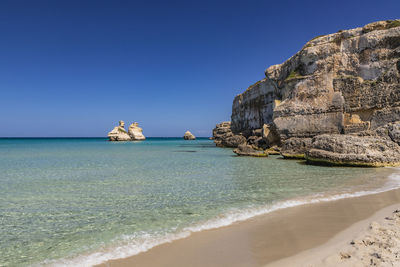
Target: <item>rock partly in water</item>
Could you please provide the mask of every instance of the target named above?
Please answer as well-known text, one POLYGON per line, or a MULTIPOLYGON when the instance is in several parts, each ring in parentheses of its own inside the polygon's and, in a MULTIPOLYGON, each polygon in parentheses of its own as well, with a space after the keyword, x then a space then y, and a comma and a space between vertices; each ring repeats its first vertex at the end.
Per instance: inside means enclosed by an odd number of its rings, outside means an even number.
POLYGON ((246 138, 243 136, 239 134, 237 135, 232 133, 231 128, 231 123, 229 122, 223 122, 218 124, 217 124, 215 128, 213 129, 213 133, 214 143, 219 147, 229 147, 234 148, 239 147, 237 146, 246 142, 246 138))
MULTIPOLYGON (((400 142, 400 125, 395 121, 400 121, 400 20, 375 22, 362 27, 313 38, 298 52, 282 64, 271 66, 265 72, 265 78, 248 87, 243 93, 236 96, 233 102, 231 121, 219 124, 214 130, 215 143, 219 146, 227 146, 236 147, 241 144, 247 144, 253 149, 265 150, 275 146, 282 146, 281 153, 286 158, 303 158, 307 151, 309 161, 317 160, 347 165, 368 166, 377 166, 396 165, 400 159, 394 149, 400 142), (320 149, 310 145, 312 138, 327 140, 330 134, 337 145, 331 152, 327 147, 320 149), (359 155, 351 154, 358 149, 359 155), (342 149, 340 144, 348 147, 342 149)), ((248 151, 248 146, 241 146, 242 150, 248 151)))
POLYGON ((186 131, 183 137, 185 141, 186 140, 195 140, 196 138, 190 131, 186 131))
POLYGON ((110 141, 130 141, 131 139, 131 138, 124 128, 125 124, 123 120, 119 121, 119 126, 114 127, 114 129, 110 132, 108 133, 108 137, 110 141))
POLYGON ((281 148, 277 146, 272 146, 274 147, 271 147, 265 150, 265 152, 269 154, 270 155, 281 155, 281 148))
POLYGON ((239 156, 244 156, 261 157, 267 157, 268 155, 268 153, 266 152, 254 149, 253 146, 246 144, 240 144, 237 148, 232 151, 237 154, 239 156))
POLYGON ((231 130, 230 127, 230 122, 222 122, 218 124, 217 124, 215 128, 213 130, 213 136, 214 142, 216 145, 217 146, 222 147, 222 143, 224 139, 233 135, 231 130))
POLYGON ((247 88, 243 93, 235 97, 232 108, 231 127, 233 134, 242 134, 247 137, 249 132, 256 129, 261 129, 265 125, 273 125, 282 143, 289 138, 310 138, 323 134, 347 134, 376 129, 388 123, 400 120, 400 20, 375 22, 356 29, 346 30, 312 39, 298 52, 284 63, 269 67, 265 72, 265 78, 247 88))
POLYGON ((342 135, 336 134, 330 135, 327 134, 314 137, 312 141, 310 150, 306 152, 306 159, 309 164, 328 165, 355 166, 367 167, 400 166, 400 146, 396 143, 390 140, 383 138, 372 136, 342 135))
POLYGON ((142 127, 141 129, 136 121, 129 126, 128 133, 133 141, 138 140, 144 140, 146 139, 142 132, 143 132, 142 127))
POLYGON ((225 140, 222 143, 224 147, 229 147, 233 148, 237 147, 241 144, 246 143, 246 138, 243 136, 239 135, 235 135, 230 137, 229 137, 225 140))
POLYGON ((125 124, 123 120, 119 121, 119 126, 115 127, 112 131, 108 133, 108 137, 110 141, 128 141, 141 140, 145 140, 145 138, 143 134, 142 133, 142 128, 140 128, 136 122, 131 124, 129 127, 128 132, 124 129, 125 124))
POLYGON ((298 138, 295 137, 288 139, 284 142, 280 151, 281 155, 285 158, 290 159, 303 159, 305 158, 305 154, 310 148, 312 139, 310 138, 298 138))

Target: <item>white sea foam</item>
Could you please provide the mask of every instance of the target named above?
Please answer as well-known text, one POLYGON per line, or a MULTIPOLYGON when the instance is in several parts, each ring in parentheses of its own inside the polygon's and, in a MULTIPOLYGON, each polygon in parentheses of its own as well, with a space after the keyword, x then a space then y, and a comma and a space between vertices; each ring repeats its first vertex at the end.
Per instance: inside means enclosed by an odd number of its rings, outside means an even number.
POLYGON ((131 256, 141 253, 161 244, 170 242, 190 236, 191 233, 218 228, 230 225, 236 222, 240 222, 251 218, 257 216, 269 213, 278 210, 302 205, 336 200, 380 193, 400 188, 400 168, 395 168, 397 171, 389 176, 387 182, 380 188, 373 190, 359 191, 355 192, 330 195, 317 194, 305 198, 288 200, 258 208, 251 208, 243 210, 235 209, 228 212, 218 217, 200 224, 193 225, 185 228, 181 231, 174 233, 166 234, 161 237, 157 237, 144 233, 140 233, 136 235, 127 235, 122 238, 127 244, 109 250, 96 252, 89 255, 84 255, 70 259, 63 259, 55 261, 48 261, 41 264, 47 266, 91 266, 105 262, 109 260, 125 258, 131 256))

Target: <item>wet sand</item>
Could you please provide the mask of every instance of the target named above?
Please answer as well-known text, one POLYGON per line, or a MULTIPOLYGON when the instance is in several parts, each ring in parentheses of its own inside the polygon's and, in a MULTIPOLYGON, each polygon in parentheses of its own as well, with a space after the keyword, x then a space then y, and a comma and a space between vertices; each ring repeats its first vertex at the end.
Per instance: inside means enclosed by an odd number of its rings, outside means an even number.
POLYGON ((305 205, 279 210, 238 223, 226 227, 194 233, 187 238, 156 246, 148 251, 128 258, 108 261, 100 266, 192 266, 301 266, 307 262, 316 260, 332 254, 344 243, 350 242, 353 235, 358 234, 365 229, 366 225, 376 217, 389 212, 396 207, 400 209, 400 189, 371 195, 305 205))

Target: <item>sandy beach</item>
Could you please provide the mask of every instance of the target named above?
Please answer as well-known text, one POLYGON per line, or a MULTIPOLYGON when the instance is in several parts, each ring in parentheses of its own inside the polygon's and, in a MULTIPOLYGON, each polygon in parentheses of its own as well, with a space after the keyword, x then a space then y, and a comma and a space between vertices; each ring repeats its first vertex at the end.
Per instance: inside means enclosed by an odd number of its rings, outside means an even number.
POLYGON ((338 260, 342 260, 340 249, 345 249, 350 242, 367 231, 371 221, 383 221, 385 217, 390 216, 395 209, 400 208, 400 189, 385 192, 363 196, 305 205, 280 210, 226 227, 194 233, 187 238, 160 245, 140 254, 128 258, 109 261, 99 266, 239 266, 319 266, 326 265, 322 262, 328 257, 338 260))
POLYGON ((1 31, 0 120, 0 267, 38 266, 65 267, 327 267, 400 266, 400 17, 400 1, 338 1, 322 5, 315 1, 123 1, 60 1, 2 0, 0 4, 1 31))

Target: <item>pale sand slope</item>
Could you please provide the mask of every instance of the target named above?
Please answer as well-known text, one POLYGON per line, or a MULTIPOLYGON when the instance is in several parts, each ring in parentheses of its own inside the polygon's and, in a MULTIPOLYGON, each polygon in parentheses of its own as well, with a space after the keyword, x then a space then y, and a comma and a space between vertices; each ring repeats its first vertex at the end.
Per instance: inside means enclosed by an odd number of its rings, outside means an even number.
MULTIPOLYGON (((400 190, 393 190, 387 192, 359 197, 319 203, 283 209, 226 227, 195 233, 187 238, 160 245, 140 254, 124 259, 109 261, 101 266, 239 266, 264 266, 273 262, 275 266, 305 266, 311 266, 306 264, 331 255, 335 258, 344 244, 348 244, 354 239, 359 246, 360 239, 356 238, 355 233, 359 234, 363 230, 367 228, 369 223, 375 219, 370 217, 378 211, 390 206, 389 210, 385 210, 378 214, 378 218, 383 218, 395 209, 394 204, 399 204, 396 208, 400 208, 400 190), (343 234, 342 230, 351 229, 343 234), (283 261, 277 263, 278 259, 283 261), (360 223, 363 219, 366 222, 360 223)), ((326 266, 324 264, 315 266, 326 266)), ((348 253, 345 249, 343 252, 348 253)))
POLYGON ((367 219, 356 223, 338 234, 323 245, 302 252, 293 256, 266 265, 266 267, 290 267, 288 266, 311 267, 324 266, 328 267, 341 266, 345 267, 382 266, 400 266, 400 204, 395 204, 380 210, 367 219))

